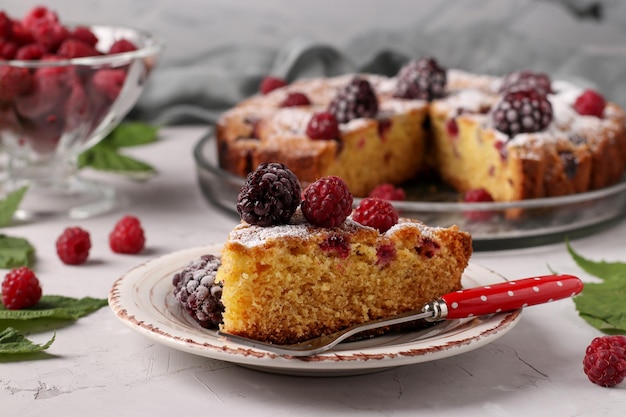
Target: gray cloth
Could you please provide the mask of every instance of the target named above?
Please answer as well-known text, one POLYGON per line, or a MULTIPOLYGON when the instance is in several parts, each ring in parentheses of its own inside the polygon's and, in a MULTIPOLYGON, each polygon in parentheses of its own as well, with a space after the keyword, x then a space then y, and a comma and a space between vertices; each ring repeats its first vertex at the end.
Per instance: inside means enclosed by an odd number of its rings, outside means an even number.
POLYGON ((244 98, 257 92, 259 84, 263 77, 270 74, 292 80, 306 77, 329 76, 352 72, 369 72, 390 75, 396 74, 401 65, 411 58, 429 55, 436 57, 442 66, 496 75, 501 75, 513 70, 528 69, 547 72, 555 79, 565 79, 596 88, 610 99, 626 106, 626 85, 622 84, 626 70, 626 52, 615 48, 604 49, 590 46, 565 46, 559 43, 537 42, 509 29, 509 24, 488 23, 460 29, 448 28, 438 31, 424 31, 419 27, 396 31, 374 31, 355 38, 343 50, 304 39, 295 39, 278 49, 248 45, 234 45, 209 52, 191 61, 159 69, 154 74, 136 107, 129 117, 164 124, 215 122, 220 113, 244 98))

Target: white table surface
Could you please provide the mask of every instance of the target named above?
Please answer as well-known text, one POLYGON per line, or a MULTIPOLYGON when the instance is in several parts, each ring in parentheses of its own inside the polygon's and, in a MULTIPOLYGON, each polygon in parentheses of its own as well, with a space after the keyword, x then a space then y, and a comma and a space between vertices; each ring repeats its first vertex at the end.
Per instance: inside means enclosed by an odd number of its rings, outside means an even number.
MULTIPOLYGON (((0 361, 0 416, 195 416, 200 415, 239 416, 320 416, 324 415, 393 416, 439 415, 444 416, 626 416, 626 383, 608 390, 588 382, 581 365, 586 345, 600 333, 579 318, 571 299, 525 309, 520 322, 511 331, 490 344, 458 356, 359 376, 324 378, 283 376, 255 371, 165 347, 128 328, 106 307, 57 331, 55 343, 47 350, 51 359, 21 362, 0 361)), ((18 225, 2 230, 6 234, 25 237, 35 245, 37 252, 36 272, 46 293, 78 297, 88 296, 106 298, 114 281, 128 270, 147 260, 178 250, 223 241, 236 220, 218 211, 205 201, 197 185, 192 149, 206 129, 197 127, 179 127, 162 129, 160 142, 131 150, 134 155, 156 166, 161 174, 144 184, 108 177, 128 202, 122 209, 99 217, 79 221, 64 219, 18 225), (124 213, 139 216, 147 235, 147 249, 139 255, 113 255, 107 244, 108 232, 124 213), (90 232, 93 246, 88 263, 78 266, 63 265, 56 255, 54 241, 66 226, 79 225, 90 232)), ((567 253, 563 243, 533 248, 505 251, 475 253, 471 260, 513 279, 549 273, 549 269, 577 275, 589 283, 595 279, 579 269, 567 253)), ((626 262, 626 221, 606 231, 571 242, 576 250, 589 259, 626 262)), ((51 337, 51 332, 33 335, 31 339, 41 344, 51 337)))

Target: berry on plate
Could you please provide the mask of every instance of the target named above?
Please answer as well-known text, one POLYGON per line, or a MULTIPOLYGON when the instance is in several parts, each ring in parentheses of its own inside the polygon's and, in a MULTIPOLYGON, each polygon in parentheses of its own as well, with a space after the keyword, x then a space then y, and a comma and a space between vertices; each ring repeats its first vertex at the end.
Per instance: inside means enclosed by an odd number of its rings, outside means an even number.
POLYGON ((33 306, 40 300, 42 294, 42 290, 38 279, 32 270, 27 267, 19 267, 7 273, 2 283, 2 302, 5 307, 10 310, 16 310, 33 306))
POLYGON ((125 216, 118 221, 109 236, 109 244, 112 251, 116 253, 127 254, 136 254, 142 251, 145 245, 145 238, 144 231, 138 218, 131 216, 125 216))
POLYGON ((65 229, 63 233, 58 238, 56 242, 56 250, 58 255, 62 262, 69 265, 76 265, 84 263, 88 258, 91 247, 91 242, 89 233, 80 227, 71 227, 65 229))
POLYGON ((374 197, 386 200, 394 201, 403 201, 406 199, 406 195, 405 190, 399 187, 396 187, 392 184, 388 183, 384 183, 377 186, 369 193, 368 197, 374 197))
POLYGON ((173 278, 174 294, 176 298, 192 317, 204 328, 217 328, 222 321, 222 314, 224 311, 224 307, 221 301, 223 283, 215 281, 216 274, 221 262, 220 258, 212 255, 204 255, 199 259, 192 261, 180 272, 175 274, 173 278))

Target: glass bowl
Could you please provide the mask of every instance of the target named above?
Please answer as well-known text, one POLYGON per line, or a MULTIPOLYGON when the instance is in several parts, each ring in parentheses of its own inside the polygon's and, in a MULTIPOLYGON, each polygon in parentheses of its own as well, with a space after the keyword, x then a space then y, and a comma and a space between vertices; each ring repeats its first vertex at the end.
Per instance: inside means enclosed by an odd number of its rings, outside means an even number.
MULTIPOLYGON (((407 195, 407 201, 393 201, 401 216, 418 219, 429 225, 444 227, 456 225, 472 234, 474 250, 499 250, 534 246, 573 239, 600 231, 626 216, 626 176, 618 183, 609 187, 584 193, 557 197, 508 202, 464 203, 457 192, 437 184, 420 185, 408 184, 404 187, 407 195)), ((209 133, 196 144, 194 151, 198 182, 204 196, 212 204, 238 218, 236 204, 238 193, 245 180, 221 169, 217 161, 216 142, 213 132, 209 133)), ((356 206, 361 199, 355 199, 356 206)))
POLYGON ((151 34, 131 28, 108 26, 88 26, 98 39, 96 47, 99 51, 107 51, 116 40, 125 39, 133 43, 138 49, 127 52, 69 59, 0 61, 0 69, 6 78, 10 73, 12 91, 0 95, 0 151, 6 154, 7 162, 5 194, 27 184, 29 188, 16 216, 26 218, 56 215, 66 215, 73 218, 86 218, 115 208, 115 192, 112 188, 80 178, 77 174, 77 158, 80 153, 103 139, 124 117, 136 103, 164 45, 151 34))

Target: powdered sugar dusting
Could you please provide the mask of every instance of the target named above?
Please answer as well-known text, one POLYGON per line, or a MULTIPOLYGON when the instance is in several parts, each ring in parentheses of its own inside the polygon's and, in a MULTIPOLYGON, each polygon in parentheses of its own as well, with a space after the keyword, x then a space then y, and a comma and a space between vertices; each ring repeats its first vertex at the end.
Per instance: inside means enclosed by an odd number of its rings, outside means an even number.
MULTIPOLYGON (((316 231, 331 230, 314 227, 305 220, 300 210, 298 210, 291 219, 289 224, 266 227, 251 225, 245 222, 240 223, 231 232, 229 236, 229 241, 238 243, 246 247, 250 248, 263 245, 269 241, 278 240, 286 238, 308 239, 316 231)), ((401 218, 398 223, 385 232, 384 236, 390 237, 399 231, 406 228, 415 228, 419 229, 421 235, 429 237, 434 237, 434 232, 444 228, 431 227, 417 221, 401 218)), ((370 227, 362 225, 354 221, 352 218, 348 217, 342 225, 337 228, 346 232, 353 233, 360 229, 377 230, 370 227)))

